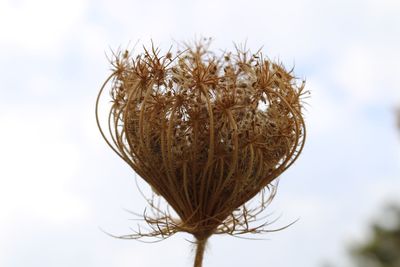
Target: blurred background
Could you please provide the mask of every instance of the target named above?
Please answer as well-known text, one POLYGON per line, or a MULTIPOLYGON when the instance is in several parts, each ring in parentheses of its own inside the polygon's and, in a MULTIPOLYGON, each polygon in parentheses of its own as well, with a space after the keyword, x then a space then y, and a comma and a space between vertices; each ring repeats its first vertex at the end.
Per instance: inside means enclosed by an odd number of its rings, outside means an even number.
POLYGON ((115 239, 103 233, 101 229, 117 235, 128 234, 138 226, 126 209, 141 213, 146 205, 135 184, 135 174, 105 144, 96 127, 94 113, 95 98, 102 83, 111 72, 106 56, 112 50, 131 48, 138 42, 137 51, 151 39, 165 51, 177 41, 189 41, 201 36, 214 38, 212 49, 233 49, 233 42, 244 43, 254 51, 261 47, 269 58, 283 62, 288 69, 295 67, 295 75, 308 81, 306 86, 311 93, 305 114, 308 136, 304 152, 297 162, 281 177, 277 196, 269 208, 271 219, 279 218, 270 228, 279 228, 299 218, 296 223, 285 230, 258 237, 265 240, 251 241, 225 236, 212 237, 206 252, 204 266, 353 267, 399 267, 400 241, 400 131, 396 125, 396 111, 400 103, 400 2, 396 0, 362 0, 240 1, 230 0, 174 1, 36 0, 0 0, 0 266, 10 267, 63 266, 129 267, 191 266, 193 255, 190 235, 178 234, 160 243, 150 244, 115 239))

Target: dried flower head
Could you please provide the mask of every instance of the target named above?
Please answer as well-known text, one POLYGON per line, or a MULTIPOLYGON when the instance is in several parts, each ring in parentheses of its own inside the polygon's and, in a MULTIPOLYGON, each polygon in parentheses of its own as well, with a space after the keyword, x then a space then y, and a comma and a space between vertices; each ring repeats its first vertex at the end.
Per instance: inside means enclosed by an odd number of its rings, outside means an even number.
MULTIPOLYGON (((195 266, 200 266, 205 242, 211 235, 225 233, 233 235, 262 232, 266 223, 253 224, 275 194, 275 186, 271 183, 297 159, 303 147, 305 138, 305 127, 302 115, 302 100, 305 93, 304 85, 282 66, 267 59, 259 52, 252 54, 247 49, 240 49, 217 56, 209 50, 209 42, 204 40, 193 45, 187 45, 185 50, 174 55, 170 50, 163 56, 154 46, 133 58, 129 52, 115 54, 112 60, 113 71, 102 87, 99 96, 107 85, 111 85, 112 106, 109 113, 108 122, 110 137, 106 141, 123 160, 150 185, 155 193, 165 199, 177 214, 176 218, 150 201, 154 216, 145 215, 145 219, 153 230, 146 233, 140 231, 122 238, 157 237, 167 237, 177 232, 188 232, 196 238, 198 246, 195 266), (262 197, 260 205, 251 208, 246 203, 258 194, 262 197), (270 190, 269 197, 265 197, 265 189, 270 190)), ((100 127, 104 138, 105 133, 100 127)))

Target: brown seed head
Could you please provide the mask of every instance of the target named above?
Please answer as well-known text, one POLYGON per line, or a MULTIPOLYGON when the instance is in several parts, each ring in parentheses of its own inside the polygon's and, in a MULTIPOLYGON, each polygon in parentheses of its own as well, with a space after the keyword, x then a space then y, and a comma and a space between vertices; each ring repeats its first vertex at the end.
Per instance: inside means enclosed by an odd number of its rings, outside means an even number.
POLYGON ((304 82, 299 84, 297 79, 281 65, 264 58, 260 52, 252 54, 248 51, 239 49, 234 53, 226 52, 220 58, 211 53, 208 43, 199 42, 176 55, 169 52, 163 56, 153 47, 134 58, 127 53, 116 55, 112 62, 114 71, 101 90, 99 96, 107 84, 111 83, 112 106, 109 115, 109 129, 112 137, 108 142, 117 154, 129 164, 153 189, 156 194, 162 196, 174 210, 179 218, 175 218, 150 202, 154 212, 154 217, 145 215, 145 219, 154 230, 149 233, 138 232, 123 238, 136 238, 144 236, 158 236, 165 237, 180 231, 191 233, 199 240, 220 233, 237 234, 262 232, 265 224, 250 226, 274 195, 276 189, 271 183, 297 159, 303 147, 305 138, 305 127, 302 115, 302 97, 305 93, 304 82), (250 209, 246 203, 261 192, 261 204, 250 209), (272 190, 268 198, 264 198, 265 188, 272 190))

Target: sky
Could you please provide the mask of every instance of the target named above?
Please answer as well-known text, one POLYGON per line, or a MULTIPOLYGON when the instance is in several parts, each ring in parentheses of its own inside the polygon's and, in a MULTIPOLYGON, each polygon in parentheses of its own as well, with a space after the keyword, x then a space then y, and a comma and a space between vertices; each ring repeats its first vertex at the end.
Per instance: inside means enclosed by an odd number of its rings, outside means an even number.
MULTIPOLYGON (((203 266, 242 266, 317 267, 329 262, 345 267, 350 266, 346 252, 350 245, 369 238, 368 224, 377 217, 388 202, 400 202, 400 134, 396 129, 394 111, 400 104, 400 15, 400 2, 396 0, 260 1, 211 0, 195 1, 174 0, 170 1, 18 0, 0 0, 0 266, 10 267, 63 266, 129 267, 192 266, 193 248, 190 235, 178 234, 162 242, 153 244, 115 239, 105 234, 103 230, 117 235, 127 234, 138 224, 126 209, 141 213, 146 205, 135 184, 136 175, 105 144, 96 127, 94 113, 95 98, 102 83, 111 72, 106 56, 113 49, 129 47, 136 43, 147 44, 152 40, 164 50, 180 41, 189 41, 200 36, 213 37, 213 49, 233 49, 232 43, 247 42, 247 46, 255 51, 260 47, 269 58, 283 62, 289 68, 294 67, 296 76, 306 79, 306 88, 311 91, 305 116, 308 133, 305 148, 298 161, 281 176, 277 195, 269 209, 272 218, 279 218, 270 228, 278 228, 298 219, 294 225, 282 231, 261 236, 266 240, 252 241, 226 236, 211 237, 203 266)), ((137 179, 146 192, 147 187, 137 179)))

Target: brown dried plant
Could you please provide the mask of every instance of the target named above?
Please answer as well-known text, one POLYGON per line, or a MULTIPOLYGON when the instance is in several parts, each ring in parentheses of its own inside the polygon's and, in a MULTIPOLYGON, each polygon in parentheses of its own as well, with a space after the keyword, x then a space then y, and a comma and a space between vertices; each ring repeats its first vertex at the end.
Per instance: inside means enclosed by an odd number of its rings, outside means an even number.
POLYGON ((300 81, 281 65, 264 58, 260 51, 254 54, 247 50, 236 47, 236 52, 225 52, 217 56, 209 50, 210 40, 204 40, 191 45, 186 45, 184 50, 173 55, 171 50, 163 55, 153 45, 150 50, 144 47, 143 53, 133 57, 129 52, 115 53, 112 61, 113 71, 100 90, 96 105, 96 116, 98 125, 103 136, 112 149, 139 175, 150 185, 156 195, 161 196, 175 212, 175 216, 155 205, 153 199, 149 199, 152 215, 144 214, 144 219, 152 229, 145 233, 140 230, 120 238, 158 237, 165 238, 179 232, 188 232, 196 238, 196 252, 194 266, 201 267, 206 241, 211 235, 224 233, 232 235, 267 232, 265 221, 255 225, 260 219, 260 215, 275 194, 277 188, 272 182, 296 161, 303 147, 305 138, 305 126, 302 114, 304 90, 304 81, 300 81), (105 87, 110 85, 112 104, 108 117, 108 138, 100 126, 98 113, 99 99, 105 87), (260 195, 260 203, 251 205, 247 202, 256 196, 260 195), (270 192, 266 198, 266 188, 270 192))

